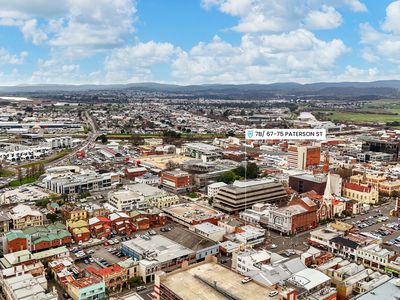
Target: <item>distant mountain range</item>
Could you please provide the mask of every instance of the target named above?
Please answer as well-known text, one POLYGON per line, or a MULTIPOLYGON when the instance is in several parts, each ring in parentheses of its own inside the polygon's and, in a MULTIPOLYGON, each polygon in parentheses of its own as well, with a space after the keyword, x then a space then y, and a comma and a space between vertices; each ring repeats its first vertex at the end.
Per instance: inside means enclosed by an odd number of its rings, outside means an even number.
POLYGON ((108 90, 125 91, 160 92, 175 94, 185 94, 198 97, 223 98, 239 99, 248 98, 262 99, 274 97, 285 98, 295 98, 326 99, 330 98, 337 99, 352 99, 356 98, 367 99, 390 98, 400 98, 400 80, 389 80, 385 81, 363 82, 326 82, 306 84, 302 84, 289 82, 285 83, 259 84, 214 84, 192 85, 179 85, 152 83, 113 84, 105 85, 63 85, 59 84, 35 85, 0 86, 0 94, 26 94, 62 92, 70 93, 77 92, 91 92, 108 90))

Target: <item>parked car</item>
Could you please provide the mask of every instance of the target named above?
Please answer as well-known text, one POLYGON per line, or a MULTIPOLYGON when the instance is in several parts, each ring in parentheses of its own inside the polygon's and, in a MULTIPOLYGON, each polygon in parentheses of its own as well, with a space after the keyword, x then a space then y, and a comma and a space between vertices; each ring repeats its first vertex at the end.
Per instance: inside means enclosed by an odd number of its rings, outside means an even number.
POLYGON ((140 286, 136 287, 136 292, 139 292, 147 289, 146 286, 140 286))
POLYGON ((243 284, 245 284, 253 280, 252 279, 252 278, 247 276, 245 277, 241 280, 242 285, 243 284))
POLYGON ((270 291, 268 295, 269 297, 273 297, 279 294, 278 293, 277 291, 272 291, 271 292, 270 291))

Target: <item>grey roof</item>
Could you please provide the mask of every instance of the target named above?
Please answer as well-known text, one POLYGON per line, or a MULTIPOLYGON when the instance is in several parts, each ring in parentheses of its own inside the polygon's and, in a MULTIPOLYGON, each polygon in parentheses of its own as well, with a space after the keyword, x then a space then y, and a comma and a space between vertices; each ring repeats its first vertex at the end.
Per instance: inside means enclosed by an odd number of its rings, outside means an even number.
POLYGON ((396 278, 387 281, 375 288, 353 299, 362 300, 374 300, 378 299, 391 300, 397 300, 399 299, 400 291, 400 279, 396 278))
POLYGON ((6 214, 4 213, 0 213, 0 222, 9 221, 10 221, 10 217, 6 214))
POLYGON ((184 228, 177 226, 174 229, 168 232, 164 232, 163 235, 168 238, 181 245, 194 251, 197 251, 217 245, 218 243, 184 228))

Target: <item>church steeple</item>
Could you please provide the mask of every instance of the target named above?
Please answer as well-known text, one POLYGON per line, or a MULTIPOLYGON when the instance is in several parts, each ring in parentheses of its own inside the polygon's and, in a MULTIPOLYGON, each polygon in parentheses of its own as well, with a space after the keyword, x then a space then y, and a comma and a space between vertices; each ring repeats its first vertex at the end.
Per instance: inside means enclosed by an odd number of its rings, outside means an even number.
POLYGON ((329 172, 329 152, 327 151, 325 151, 324 156, 324 162, 323 169, 323 173, 328 174, 329 172))

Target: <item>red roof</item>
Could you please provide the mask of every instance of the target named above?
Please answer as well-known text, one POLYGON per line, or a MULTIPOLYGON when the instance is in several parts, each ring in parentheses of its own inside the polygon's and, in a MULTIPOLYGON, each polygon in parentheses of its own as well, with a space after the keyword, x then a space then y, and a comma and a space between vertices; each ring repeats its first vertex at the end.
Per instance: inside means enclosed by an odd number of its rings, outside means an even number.
MULTIPOLYGON (((79 288, 84 288, 91 285, 96 284, 100 282, 100 280, 93 277, 85 277, 83 278, 77 279, 71 282, 71 284, 79 288)), ((94 269, 93 267, 92 269, 94 269)))
POLYGON ((348 189, 354 190, 360 192, 365 192, 369 193, 371 190, 371 188, 369 187, 364 186, 354 183, 346 182, 348 183, 345 183, 344 187, 348 189))
POLYGON ((90 273, 92 273, 102 277, 115 273, 118 273, 122 271, 123 269, 122 267, 117 264, 103 269, 96 269, 92 267, 89 267, 85 269, 90 273))
POLYGON ((102 222, 110 222, 109 218, 108 218, 104 216, 98 216, 97 219, 102 222))
POLYGON ((305 196, 311 199, 312 200, 317 201, 321 201, 323 200, 323 196, 319 194, 313 190, 310 191, 302 194, 300 195, 305 196))

